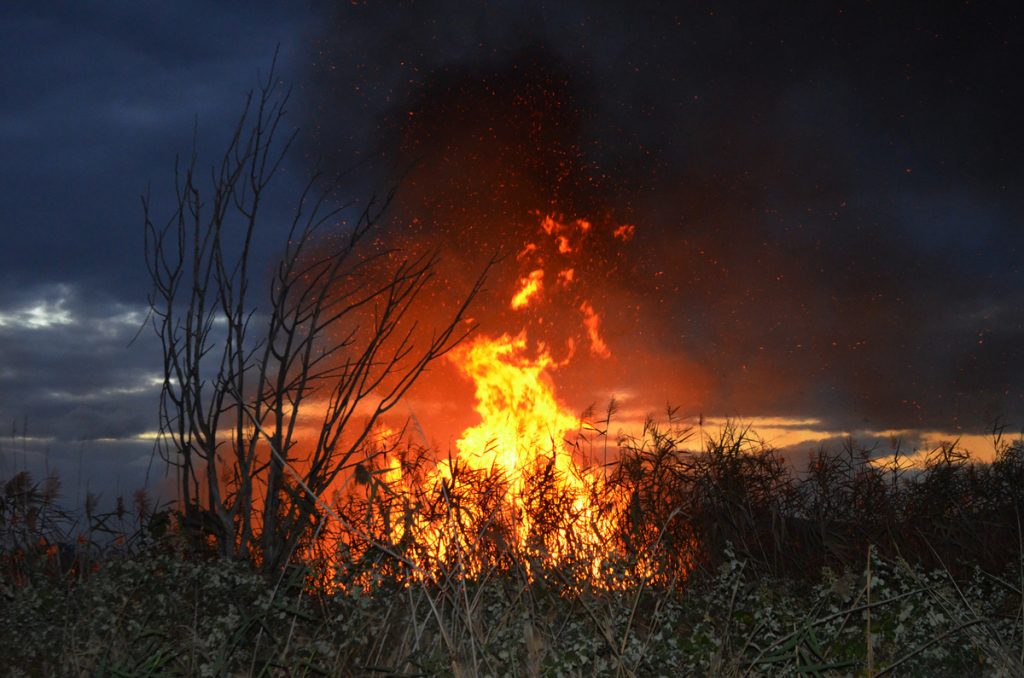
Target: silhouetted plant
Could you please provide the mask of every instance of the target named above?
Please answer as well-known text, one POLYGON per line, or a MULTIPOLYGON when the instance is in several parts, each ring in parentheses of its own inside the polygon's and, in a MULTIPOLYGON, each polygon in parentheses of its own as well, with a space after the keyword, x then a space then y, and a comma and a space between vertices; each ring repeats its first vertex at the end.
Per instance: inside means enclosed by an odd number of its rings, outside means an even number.
POLYGON ((249 97, 225 151, 209 174, 202 170, 195 148, 186 162, 175 165, 175 199, 167 217, 158 221, 148 195, 143 198, 146 261, 152 283, 149 301, 153 328, 161 343, 164 364, 160 404, 161 453, 176 472, 182 525, 198 550, 212 544, 222 555, 251 560, 270 572, 280 572, 296 554, 312 547, 312 536, 326 517, 321 497, 349 473, 380 419, 391 411, 430 363, 444 355, 473 329, 461 320, 479 291, 490 262, 445 318, 429 318, 435 326, 425 330, 414 315, 439 261, 437 252, 405 252, 372 244, 372 235, 390 199, 369 202, 352 224, 340 217, 347 207, 333 201, 337 183, 315 172, 297 197, 290 219, 279 231, 283 250, 275 265, 271 288, 262 300, 252 278, 255 242, 264 226, 266 203, 296 133, 284 128, 289 93, 283 90, 272 68, 249 97))

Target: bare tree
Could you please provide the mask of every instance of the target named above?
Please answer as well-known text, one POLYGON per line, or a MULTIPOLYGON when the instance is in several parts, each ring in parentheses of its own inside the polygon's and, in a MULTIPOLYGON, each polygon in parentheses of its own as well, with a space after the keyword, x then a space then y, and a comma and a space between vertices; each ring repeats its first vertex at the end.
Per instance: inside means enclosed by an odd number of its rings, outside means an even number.
POLYGON ((329 181, 314 173, 298 198, 266 303, 256 303, 252 270, 255 238, 270 185, 296 136, 282 128, 289 94, 278 85, 273 70, 250 95, 225 152, 202 187, 195 144, 188 163, 176 162, 176 202, 171 218, 157 225, 148 193, 143 199, 152 324, 163 348, 164 370, 160 415, 164 457, 177 469, 183 521, 197 533, 211 536, 224 556, 257 559, 268 571, 282 568, 325 518, 317 500, 351 464, 380 418, 395 407, 428 365, 454 347, 470 331, 463 319, 493 261, 489 262, 453 311, 431 330, 416 322, 421 295, 437 270, 437 252, 415 254, 371 245, 369 236, 391 199, 371 202, 354 225, 340 226, 341 207, 331 207, 329 181))

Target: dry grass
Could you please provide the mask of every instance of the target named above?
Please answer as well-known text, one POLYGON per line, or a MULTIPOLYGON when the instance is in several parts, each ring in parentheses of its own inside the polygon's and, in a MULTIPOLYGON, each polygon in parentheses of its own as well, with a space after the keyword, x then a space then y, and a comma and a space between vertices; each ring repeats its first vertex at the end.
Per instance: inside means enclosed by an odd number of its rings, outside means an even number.
MULTIPOLYGON (((227 561, 195 547, 197 540, 170 512, 149 506, 144 495, 101 513, 94 499, 83 513, 60 512, 56 478, 37 483, 23 473, 6 482, 0 502, 0 656, 7 675, 853 675, 1024 675, 1024 580, 1019 515, 1024 484, 1024 450, 1019 442, 1002 446, 993 464, 976 464, 951 445, 936 450, 928 467, 914 474, 878 465, 854 445, 813 459, 803 475, 788 474, 777 455, 746 431, 730 427, 692 451, 692 432, 651 423, 642 436, 620 440, 621 462, 609 470, 609 482, 630 497, 602 567, 595 575, 592 552, 582 548, 557 560, 543 558, 543 539, 515 551, 503 537, 514 518, 496 507, 507 478, 468 476, 431 509, 452 528, 454 549, 428 576, 407 566, 418 546, 415 533, 391 534, 408 510, 426 500, 364 483, 342 508, 366 542, 348 544, 361 555, 336 569, 338 551, 320 550, 269 582, 245 562, 227 561), (473 506, 479 519, 469 531, 451 518, 456 505, 473 506), (330 579, 331 590, 308 586, 330 579)), ((537 467, 529 507, 541 528, 572 535, 572 512, 558 502, 549 468, 537 467)))

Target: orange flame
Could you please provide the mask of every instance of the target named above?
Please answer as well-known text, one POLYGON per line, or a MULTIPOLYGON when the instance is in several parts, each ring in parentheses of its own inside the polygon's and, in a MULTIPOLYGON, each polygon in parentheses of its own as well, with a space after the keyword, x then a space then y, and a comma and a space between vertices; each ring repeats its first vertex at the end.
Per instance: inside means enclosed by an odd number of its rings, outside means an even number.
POLYGON ((510 303, 512 309, 519 309, 528 305, 533 297, 539 294, 542 290, 544 273, 543 269, 537 269, 530 272, 529 275, 519 280, 520 285, 520 289, 513 297, 510 303))
POLYGON ((613 236, 625 242, 629 242, 635 235, 635 225, 624 224, 615 229, 613 233, 613 236))
MULTIPOLYGON (((433 469, 417 480, 403 475, 403 465, 389 450, 379 455, 375 478, 386 485, 409 492, 417 498, 405 504, 400 520, 380 509, 391 543, 398 543, 412 529, 422 558, 446 562, 457 553, 461 567, 478 573, 486 564, 483 556, 474 556, 470 544, 479 545, 492 524, 500 522, 507 528, 494 550, 528 555, 526 567, 532 572, 533 563, 558 564, 584 555, 594 579, 598 579, 619 514, 628 511, 630 498, 607 483, 603 470, 583 464, 577 442, 592 426, 568 409, 556 396, 555 373, 574 359, 577 339, 570 335, 565 341, 565 358, 556 361, 546 343, 528 338, 527 315, 516 333, 481 334, 455 348, 447 357, 461 375, 473 383, 477 423, 463 430, 455 444, 454 454, 437 462, 433 469), (539 497, 570 517, 565 520, 547 520, 531 512, 539 497), (473 492, 473 486, 485 483, 494 478, 500 491, 487 498, 473 492), (470 493, 459 495, 459 489, 469 486, 470 493), (530 484, 542 482, 542 490, 530 484)), ((583 252, 583 240, 592 236, 590 221, 565 222, 547 214, 540 221, 541 240, 525 245, 516 258, 522 268, 508 305, 515 311, 544 301, 545 251, 552 266, 551 279, 558 281, 548 297, 574 294, 578 280, 568 259, 583 252)), ((613 353, 601 333, 601 316, 589 300, 576 298, 570 308, 580 313, 575 334, 588 343, 591 355, 608 360, 613 353)), ((633 236, 634 226, 620 226, 611 235, 624 242, 633 236)), ((379 447, 387 449, 392 431, 381 429, 379 447)))
POLYGON ((612 355, 600 333, 600 318, 589 302, 585 301, 580 305, 580 310, 584 317, 583 321, 587 331, 591 346, 591 351, 593 354, 603 358, 608 358, 612 355))
POLYGON ((533 451, 558 449, 566 435, 578 427, 578 418, 564 409, 557 401, 549 372, 553 362, 549 354, 542 352, 535 358, 527 356, 527 340, 524 332, 517 336, 481 337, 454 353, 452 359, 463 374, 474 382, 476 402, 475 410, 481 419, 480 423, 465 430, 457 442, 460 459, 479 469, 499 468, 508 473, 517 473, 533 451))
MULTIPOLYGON (((570 439, 586 425, 557 399, 553 373, 573 358, 575 341, 571 336, 566 342, 567 356, 562 362, 555 361, 543 342, 531 344, 525 328, 514 335, 506 333, 499 336, 480 335, 451 353, 449 357, 462 375, 474 382, 478 423, 464 430, 456 443, 458 463, 471 470, 502 475, 509 482, 508 501, 514 505, 527 491, 525 476, 540 465, 551 473, 568 509, 575 515, 577 528, 572 537, 575 549, 586 544, 600 552, 604 543, 602 532, 609 528, 608 520, 593 501, 594 493, 600 491, 601 478, 575 461, 570 439)), ((528 272, 518 278, 518 286, 509 303, 515 311, 540 300, 545 274, 540 246, 535 242, 523 247, 517 258, 528 272)), ((540 220, 540 233, 549 237, 552 249, 565 257, 582 252, 582 240, 592 230, 591 222, 582 219, 567 223, 549 214, 540 220)), ((589 341, 591 354, 604 358, 612 354, 600 331, 600 316, 586 299, 577 307, 582 316, 580 329, 589 341)), ((556 561, 567 554, 570 547, 568 535, 545 534, 546 558, 556 561)), ((537 540, 537 529, 527 512, 519 510, 517 549, 537 540)), ((575 269, 562 262, 552 272, 560 287, 567 287, 576 280, 575 269)), ((438 478, 450 480, 453 475, 452 462, 444 461, 437 466, 438 478)))

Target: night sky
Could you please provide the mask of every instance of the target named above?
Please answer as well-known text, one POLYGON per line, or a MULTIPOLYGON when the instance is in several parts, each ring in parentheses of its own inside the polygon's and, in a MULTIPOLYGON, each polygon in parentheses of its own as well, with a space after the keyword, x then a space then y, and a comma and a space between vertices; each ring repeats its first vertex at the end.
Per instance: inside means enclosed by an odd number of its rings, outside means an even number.
MULTIPOLYGON (((615 394, 636 411, 672 402, 687 416, 769 417, 800 423, 808 438, 904 432, 984 433, 997 418, 1016 432, 1024 425, 1024 225, 1024 164, 1018 88, 1024 77, 1021 17, 1009 3, 812 3, 754 10, 746 3, 292 3, 111 2, 85 9, 67 2, 0 9, 0 225, 0 472, 48 464, 110 491, 134 490, 150 463, 160 367, 158 348, 149 332, 128 346, 144 318, 146 290, 139 194, 151 184, 157 208, 168 206, 175 152, 187 152, 197 123, 200 152, 213 162, 241 108, 243 98, 280 44, 279 75, 294 88, 289 120, 303 135, 281 178, 282 196, 316 165, 342 175, 346 198, 359 202, 397 185, 397 198, 380 235, 404 246, 440 247, 445 281, 459 290, 485 253, 517 250, 536 235, 540 213, 592 220, 596 228, 581 290, 603 316, 612 358, 588 360, 559 378, 560 396, 577 409, 615 394), (622 223, 636 226, 628 244, 609 235, 622 223)), ((475 315, 486 333, 516 330, 504 294, 517 273, 511 265, 497 272, 475 315)), ((259 257, 272 257, 287 202, 271 205, 259 257)), ((543 321, 563 328, 573 314, 554 308, 543 321)), ((421 406, 433 397, 426 387, 415 396, 421 406)), ((454 301, 435 295, 439 309, 454 301)))

